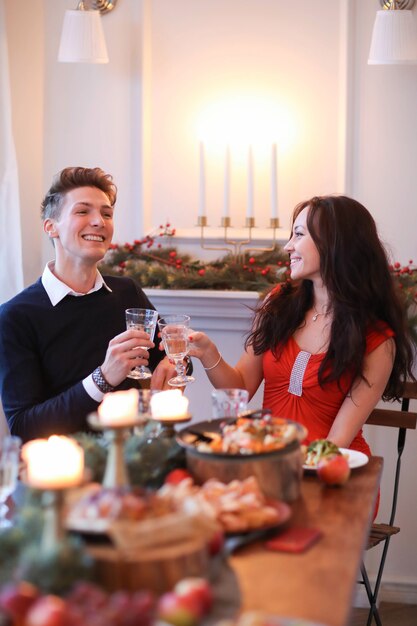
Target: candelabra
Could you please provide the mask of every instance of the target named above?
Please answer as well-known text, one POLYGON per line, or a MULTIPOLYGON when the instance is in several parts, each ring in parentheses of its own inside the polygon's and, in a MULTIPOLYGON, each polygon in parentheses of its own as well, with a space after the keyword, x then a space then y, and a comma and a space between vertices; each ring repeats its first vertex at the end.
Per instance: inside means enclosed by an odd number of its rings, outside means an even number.
POLYGON ((188 413, 181 416, 171 417, 151 417, 151 420, 158 423, 158 429, 155 436, 160 437, 167 439, 174 439, 176 435, 175 425, 184 423, 188 422, 192 419, 192 415, 188 413))
POLYGON ((129 487, 130 483, 124 455, 124 442, 134 426, 141 422, 141 420, 136 419, 127 424, 120 424, 104 425, 95 413, 88 416, 89 425, 95 430, 105 432, 109 438, 110 442, 104 475, 102 483, 103 487, 111 489, 125 487, 129 487))
POLYGON ((266 252, 273 252, 276 242, 276 231, 279 227, 279 218, 276 217, 270 218, 270 224, 269 228, 272 229, 272 243, 270 247, 250 246, 252 242, 252 231, 255 227, 255 218, 246 216, 245 227, 248 231, 248 237, 238 240, 229 238, 228 232, 231 227, 231 221, 230 217, 221 217, 221 226, 224 230, 224 239, 225 246, 210 246, 205 243, 205 239, 204 232, 208 225, 206 216, 199 215, 197 224, 200 228, 200 244, 203 249, 212 250, 226 251, 230 253, 233 259, 234 263, 238 263, 243 262, 245 252, 251 251, 266 252))

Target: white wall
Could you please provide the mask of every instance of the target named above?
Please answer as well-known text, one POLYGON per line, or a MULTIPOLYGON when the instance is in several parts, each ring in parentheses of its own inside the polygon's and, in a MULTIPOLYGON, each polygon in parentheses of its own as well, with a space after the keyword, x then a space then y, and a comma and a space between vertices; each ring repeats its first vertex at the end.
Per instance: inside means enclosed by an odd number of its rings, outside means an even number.
MULTIPOLYGON (((64 9, 75 7, 75 0, 5 0, 12 83, 14 130, 20 171, 25 280, 28 285, 40 274, 45 260, 51 256, 51 249, 41 234, 38 205, 54 173, 68 165, 100 166, 113 174, 119 187, 115 241, 132 241, 168 218, 180 231, 181 247, 190 244, 199 252, 196 219, 198 199, 197 121, 203 107, 213 100, 244 91, 264 97, 275 107, 286 107, 295 121, 294 142, 280 147, 279 180, 279 208, 282 226, 281 237, 285 237, 291 211, 296 202, 319 193, 347 192, 369 207, 397 261, 416 260, 417 130, 415 108, 417 85, 417 66, 367 66, 366 61, 377 0, 236 0, 120 0, 114 12, 102 18, 111 61, 108 65, 87 66, 57 63, 56 59, 64 9)), ((393 540, 386 568, 386 579, 409 584, 417 604, 416 503, 414 477, 417 473, 417 435, 411 432, 405 455, 399 519, 403 529, 393 540)), ((268 146, 255 141, 255 214, 261 240, 271 234, 266 229, 269 217, 268 146)), ((211 226, 218 226, 221 211, 223 150, 207 145, 208 208, 211 226)), ((246 191, 244 149, 233 148, 232 220, 237 227, 243 223, 246 191)), ((218 330, 233 361, 240 351, 240 338, 218 330)), ((381 449, 386 450, 386 435, 380 434, 381 449)), ((417 21, 417 7, 412 14, 417 21)))
MULTIPOLYGON (((277 140, 279 156, 279 206, 283 225, 288 225, 290 212, 296 202, 315 194, 341 191, 338 183, 339 37, 339 2, 329 1, 314 3, 303 0, 297 3, 270 1, 223 2, 179 0, 168 3, 163 0, 153 0, 152 5, 152 67, 150 91, 153 135, 152 148, 152 194, 154 218, 161 221, 168 215, 174 216, 179 229, 188 229, 196 223, 198 190, 198 141, 202 112, 213 102, 227 103, 233 98, 235 118, 242 114, 248 92, 269 105, 277 118, 289 116, 294 125, 292 140, 284 143, 283 133, 271 125, 266 143, 257 133, 249 139, 245 139, 248 129, 243 122, 239 128, 239 136, 230 139, 232 164, 231 216, 234 226, 243 224, 246 199, 246 152, 249 141, 253 144, 255 174, 254 213, 259 227, 266 228, 269 216, 269 159, 272 140, 277 140), (329 31, 326 21, 320 20, 320 5, 335 28, 329 31), (318 82, 324 84, 326 96, 317 87, 318 82), (160 185, 162 172, 166 184, 160 185)), ((212 227, 219 224, 223 200, 222 189, 223 162, 228 128, 224 129, 224 137, 215 136, 220 130, 221 119, 210 134, 202 132, 206 147, 207 209, 212 227)), ((269 113, 260 109, 258 116, 269 113)))
MULTIPOLYGON (((405 263, 411 258, 417 263, 417 181, 416 177, 417 147, 416 101, 417 97, 417 65, 383 66, 367 66, 366 61, 369 50, 369 36, 371 32, 375 13, 375 0, 356 0, 353 4, 356 16, 354 34, 352 41, 354 48, 352 90, 352 121, 350 131, 352 135, 352 193, 368 207, 375 217, 382 236, 392 250, 395 259, 405 263)), ((413 17, 417 22, 417 7, 413 7, 413 17)))

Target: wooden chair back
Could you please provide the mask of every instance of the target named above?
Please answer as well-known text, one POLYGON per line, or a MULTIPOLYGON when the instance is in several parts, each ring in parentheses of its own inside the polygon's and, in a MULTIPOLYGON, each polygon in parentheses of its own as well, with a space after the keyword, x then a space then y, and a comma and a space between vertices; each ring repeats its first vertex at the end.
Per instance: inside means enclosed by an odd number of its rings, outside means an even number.
MULTIPOLYGON (((395 518, 399 483, 401 464, 401 457, 404 449, 407 430, 416 429, 417 421, 417 412, 413 412, 409 411, 410 400, 414 399, 417 400, 417 382, 407 382, 404 386, 403 396, 401 402, 401 410, 396 410, 385 408, 377 408, 372 411, 366 423, 368 425, 373 425, 394 428, 398 429, 397 448, 397 455, 392 503, 390 517, 388 524, 393 526, 395 518)), ((372 545, 367 547, 373 547, 372 545)))

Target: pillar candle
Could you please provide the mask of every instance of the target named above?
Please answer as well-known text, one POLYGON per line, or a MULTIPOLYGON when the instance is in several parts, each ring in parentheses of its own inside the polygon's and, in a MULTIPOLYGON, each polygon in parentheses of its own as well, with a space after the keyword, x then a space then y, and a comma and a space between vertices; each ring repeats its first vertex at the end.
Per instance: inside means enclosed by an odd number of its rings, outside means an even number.
POLYGON ((275 142, 272 146, 271 163, 271 218, 278 218, 277 190, 277 146, 275 142))
POLYGON ((171 390, 161 391, 153 396, 150 401, 152 417, 161 420, 165 419, 172 420, 184 418, 188 413, 188 406, 189 402, 187 398, 183 395, 179 389, 171 390))
POLYGON ((101 424, 107 427, 128 425, 137 419, 138 413, 139 394, 137 389, 133 388, 125 391, 119 391, 105 394, 101 403, 98 408, 98 417, 101 424))
POLYGON ((67 437, 52 435, 48 440, 38 439, 30 441, 23 446, 22 455, 27 467, 27 481, 30 486, 41 489, 56 489, 70 487, 79 485, 82 481, 84 469, 84 452, 75 440, 67 437))
POLYGON ((229 217, 230 190, 230 159, 231 161, 230 152, 230 148, 228 145, 226 149, 225 160, 224 185, 224 202, 223 217, 225 218, 229 217))
POLYGON ((205 156, 205 150, 204 143, 200 140, 199 149, 199 208, 198 217, 205 217, 205 156))
POLYGON ((253 218, 253 154, 252 147, 250 144, 248 152, 248 158, 247 181, 247 209, 246 218, 253 218))

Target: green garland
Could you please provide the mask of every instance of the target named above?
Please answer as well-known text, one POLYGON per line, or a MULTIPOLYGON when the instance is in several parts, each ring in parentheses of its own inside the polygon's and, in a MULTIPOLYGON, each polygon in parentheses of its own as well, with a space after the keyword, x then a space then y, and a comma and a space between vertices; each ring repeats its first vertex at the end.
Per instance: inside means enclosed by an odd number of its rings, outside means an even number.
MULTIPOLYGON (((243 261, 239 264, 229 253, 220 259, 206 263, 187 254, 180 254, 175 246, 169 245, 169 240, 175 236, 175 230, 167 223, 142 239, 120 245, 113 243, 99 268, 103 274, 134 277, 143 287, 166 289, 254 291, 263 294, 276 284, 290 280, 288 254, 278 245, 271 250, 257 253, 244 253, 243 261)), ((408 264, 403 266, 397 262, 391 268, 394 279, 403 295, 408 315, 410 329, 414 341, 417 345, 417 268, 411 259, 408 264)))
POLYGON ((119 276, 130 276, 138 280, 142 287, 151 287, 163 289, 186 289, 237 290, 263 292, 277 283, 289 279, 288 254, 277 246, 272 251, 253 254, 245 253, 243 262, 239 263, 229 254, 218 260, 205 263, 186 254, 180 254, 175 247, 160 243, 161 238, 167 240, 175 235, 175 231, 168 223, 165 227, 161 226, 156 234, 148 235, 141 240, 135 240, 132 244, 112 245, 100 267, 101 273, 119 276))

